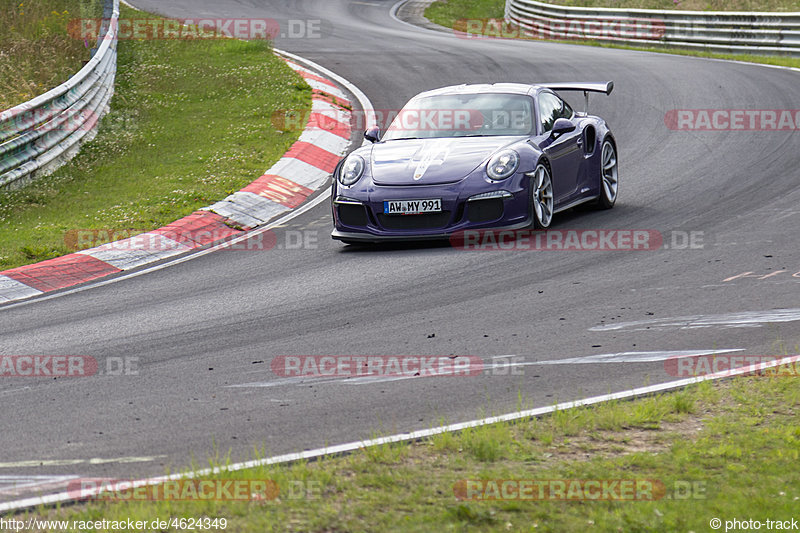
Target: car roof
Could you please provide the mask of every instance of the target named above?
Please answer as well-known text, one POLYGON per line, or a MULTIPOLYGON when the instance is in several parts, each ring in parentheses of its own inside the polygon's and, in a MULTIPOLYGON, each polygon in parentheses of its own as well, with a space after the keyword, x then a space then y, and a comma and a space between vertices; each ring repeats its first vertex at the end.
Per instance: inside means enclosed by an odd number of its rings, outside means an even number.
POLYGON ((492 93, 521 94, 533 94, 545 88, 537 85, 514 83, 496 83, 494 84, 466 84, 444 87, 420 93, 414 98, 453 94, 469 94, 492 93))

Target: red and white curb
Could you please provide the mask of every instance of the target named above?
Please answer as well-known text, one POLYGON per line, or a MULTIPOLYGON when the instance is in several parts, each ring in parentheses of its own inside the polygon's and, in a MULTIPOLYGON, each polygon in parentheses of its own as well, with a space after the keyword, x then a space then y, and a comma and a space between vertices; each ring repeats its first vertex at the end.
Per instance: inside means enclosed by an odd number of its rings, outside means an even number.
POLYGON ((161 228, 140 235, 37 263, 0 272, 0 303, 21 300, 84 283, 160 261, 208 245, 245 234, 249 230, 263 225, 277 216, 296 208, 325 183, 339 160, 349 149, 351 132, 350 115, 351 103, 345 94, 333 81, 301 65, 296 57, 283 53, 295 60, 284 59, 312 88, 312 110, 303 133, 286 154, 263 175, 239 191, 220 201, 161 228))

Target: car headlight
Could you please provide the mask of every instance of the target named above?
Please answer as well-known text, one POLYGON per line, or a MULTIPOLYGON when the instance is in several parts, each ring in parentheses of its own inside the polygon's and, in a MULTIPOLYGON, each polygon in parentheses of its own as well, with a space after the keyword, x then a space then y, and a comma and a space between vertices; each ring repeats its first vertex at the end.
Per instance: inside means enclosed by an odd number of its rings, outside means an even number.
POLYGON ((342 166, 339 173, 339 181, 346 186, 350 186, 359 180, 363 174, 366 165, 364 160, 361 156, 353 154, 348 157, 342 166))
POLYGON ((494 180, 503 180, 513 175, 519 169, 520 159, 518 153, 512 149, 507 149, 495 154, 489 161, 487 165, 487 175, 494 180))

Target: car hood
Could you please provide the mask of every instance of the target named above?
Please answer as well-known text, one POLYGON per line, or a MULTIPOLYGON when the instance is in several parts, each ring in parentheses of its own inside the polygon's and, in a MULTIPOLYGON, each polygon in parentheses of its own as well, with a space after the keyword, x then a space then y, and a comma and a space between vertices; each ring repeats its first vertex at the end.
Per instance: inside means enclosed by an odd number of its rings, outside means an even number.
POLYGON ((373 145, 371 158, 372 177, 375 184, 382 185, 430 185, 452 183, 462 180, 482 164, 495 152, 502 147, 519 140, 519 137, 496 137, 444 138, 401 140, 387 141, 373 145))

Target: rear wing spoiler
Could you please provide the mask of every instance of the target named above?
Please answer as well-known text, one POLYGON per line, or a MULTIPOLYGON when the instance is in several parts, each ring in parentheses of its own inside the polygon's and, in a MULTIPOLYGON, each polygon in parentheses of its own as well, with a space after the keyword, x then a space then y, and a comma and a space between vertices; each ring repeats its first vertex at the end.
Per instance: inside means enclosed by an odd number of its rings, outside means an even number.
POLYGON ((588 114, 589 100, 589 92, 596 92, 610 95, 614 87, 614 81, 609 81, 607 82, 570 83, 550 83, 538 84, 541 86, 556 91, 581 91, 584 93, 585 101, 585 114, 588 114))

